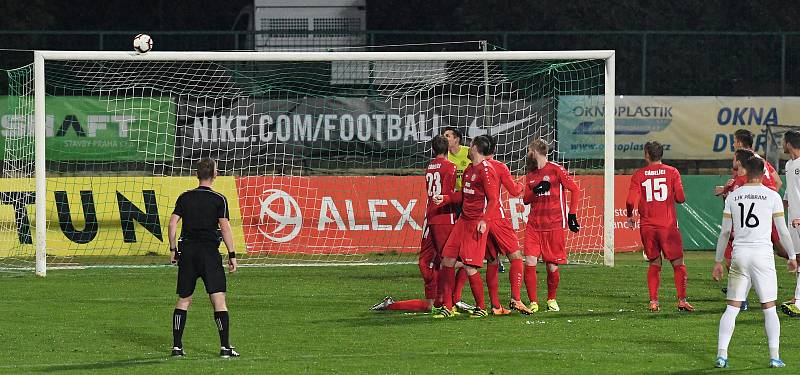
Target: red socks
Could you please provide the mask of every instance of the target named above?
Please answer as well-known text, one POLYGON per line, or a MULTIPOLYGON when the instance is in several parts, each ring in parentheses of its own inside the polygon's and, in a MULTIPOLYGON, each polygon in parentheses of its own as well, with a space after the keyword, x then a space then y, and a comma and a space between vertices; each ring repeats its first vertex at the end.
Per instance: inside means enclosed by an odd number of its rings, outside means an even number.
POLYGON ((463 267, 458 269, 455 275, 455 281, 453 293, 453 302, 457 302, 462 300, 462 293, 467 277, 467 273, 463 267))
POLYGON ((686 298, 687 278, 686 265, 680 265, 678 266, 673 266, 674 274, 674 282, 677 293, 677 297, 680 301, 686 298))
POLYGON ((438 270, 434 268, 429 267, 429 263, 420 261, 419 266, 420 272, 422 276, 424 283, 424 287, 425 295, 426 299, 435 299, 437 295, 438 274, 438 270))
MULTIPOLYGON (((475 299, 477 307, 478 307, 484 310, 486 309, 484 291, 483 284, 480 273, 477 272, 472 275, 468 276, 472 293, 475 299)), ((463 272, 466 274, 466 271, 463 272)))
MULTIPOLYGON (((531 302, 538 302, 537 291, 537 285, 536 266, 524 265, 524 278, 527 291, 528 297, 531 302)), ((513 290, 512 295, 513 297, 513 290)), ((513 262, 512 265, 513 268, 513 262)), ((513 288, 513 282, 512 285, 513 288)))
POLYGON ((549 267, 547 267, 547 278, 548 296, 548 300, 552 300, 556 299, 557 291, 560 280, 560 274, 558 269, 551 271, 549 267))
POLYGON ((441 299, 441 306, 444 306, 451 310, 453 306, 453 286, 455 283, 455 271, 453 267, 443 266, 439 272, 439 284, 441 287, 441 293, 440 297, 437 297, 437 300, 441 299))
POLYGON ((490 301, 493 308, 497 308, 501 307, 499 295, 499 265, 490 263, 487 264, 486 279, 486 283, 489 291, 490 301))
MULTIPOLYGON (((647 278, 647 282, 651 301, 658 301, 658 292, 660 281, 661 265, 651 264, 648 269, 647 278)), ((677 284, 677 270, 676 272, 676 286, 677 284)))
MULTIPOLYGON (((511 295, 513 300, 520 301, 521 295, 521 286, 523 278, 523 259, 510 259, 509 275, 509 279, 511 288, 511 295)), ((535 281, 535 274, 534 276, 534 283, 535 281)))
POLYGON ((397 301, 396 302, 388 306, 386 310, 398 310, 407 311, 424 312, 430 310, 430 306, 428 300, 418 299, 413 300, 397 301))

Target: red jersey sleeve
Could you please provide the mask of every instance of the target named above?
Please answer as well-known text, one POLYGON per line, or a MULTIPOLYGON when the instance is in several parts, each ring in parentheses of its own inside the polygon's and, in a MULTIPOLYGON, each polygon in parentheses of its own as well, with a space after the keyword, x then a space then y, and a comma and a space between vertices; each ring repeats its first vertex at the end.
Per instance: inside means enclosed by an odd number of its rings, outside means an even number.
POLYGON ((782 185, 782 181, 775 180, 777 173, 774 167, 769 162, 764 159, 765 167, 765 175, 762 179, 762 184, 773 190, 777 192, 779 189, 779 185, 782 185))
POLYGON ((626 213, 628 217, 633 217, 633 210, 639 200, 641 192, 640 193, 641 177, 641 170, 637 170, 632 176, 626 201, 626 213))
POLYGON ((443 189, 442 194, 444 198, 442 204, 442 205, 449 204, 460 204, 462 199, 460 192, 455 190, 456 189, 457 173, 457 167, 454 163, 450 163, 450 168, 448 168, 444 177, 443 178, 443 186, 446 186, 448 188, 443 189))
POLYGON ((481 218, 483 218, 488 212, 495 212, 499 210, 499 178, 494 168, 488 163, 484 162, 482 165, 483 171, 482 175, 483 181, 483 186, 486 202, 486 208, 481 218))
POLYGON ((559 166, 557 169, 560 182, 563 187, 570 191, 569 206, 569 214, 576 214, 577 205, 581 198, 581 193, 579 188, 573 179, 563 167, 559 166))
POLYGON ((443 205, 448 204, 461 204, 463 199, 463 196, 461 191, 457 191, 446 195, 443 195, 443 200, 441 204, 443 205))
POLYGON ((496 171, 499 177, 501 183, 504 188, 508 191, 510 195, 515 197, 519 196, 522 192, 523 186, 515 181, 514 180, 507 166, 500 162, 495 163, 497 166, 496 171))
POLYGON ((677 169, 673 169, 673 173, 672 190, 674 193, 674 198, 675 202, 680 203, 684 203, 686 199, 683 187, 681 178, 680 173, 677 169))
POLYGON ((535 195, 530 184, 531 180, 530 176, 526 174, 525 179, 524 190, 523 199, 523 203, 527 205, 532 203, 535 196, 535 195))

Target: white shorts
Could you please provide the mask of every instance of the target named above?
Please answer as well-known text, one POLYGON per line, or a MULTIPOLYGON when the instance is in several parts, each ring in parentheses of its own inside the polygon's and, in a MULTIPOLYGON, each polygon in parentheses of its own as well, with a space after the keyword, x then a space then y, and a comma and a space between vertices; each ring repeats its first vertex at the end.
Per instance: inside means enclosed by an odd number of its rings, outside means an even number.
POLYGON ((789 226, 789 230, 791 239, 795 253, 799 255, 798 253, 800 250, 800 227, 796 228, 789 226))
POLYGON ((775 263, 771 249, 768 251, 748 251, 749 254, 738 255, 734 252, 729 273, 727 299, 735 301, 745 301, 752 285, 755 290, 760 303, 772 302, 777 300, 777 276, 775 268, 775 263))
POLYGON ((793 210, 789 210, 788 227, 790 234, 791 239, 795 252, 796 253, 800 252, 800 227, 796 228, 792 227, 791 223, 794 218, 800 218, 800 216, 794 216, 798 214, 795 212, 790 212, 793 210))

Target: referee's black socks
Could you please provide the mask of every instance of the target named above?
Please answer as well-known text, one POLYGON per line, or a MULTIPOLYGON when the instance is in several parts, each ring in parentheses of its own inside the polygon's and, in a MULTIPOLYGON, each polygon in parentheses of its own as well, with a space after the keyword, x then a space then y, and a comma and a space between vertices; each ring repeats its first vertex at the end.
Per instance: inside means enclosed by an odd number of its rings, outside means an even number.
POLYGON ((173 346, 175 347, 182 348, 182 337, 186 321, 187 314, 186 310, 179 309, 175 308, 173 314, 173 327, 172 325, 173 333, 173 346))
POLYGON ((216 311, 214 314, 215 322, 217 326, 219 332, 220 340, 220 346, 226 348, 230 348, 229 339, 229 316, 228 311, 216 311))

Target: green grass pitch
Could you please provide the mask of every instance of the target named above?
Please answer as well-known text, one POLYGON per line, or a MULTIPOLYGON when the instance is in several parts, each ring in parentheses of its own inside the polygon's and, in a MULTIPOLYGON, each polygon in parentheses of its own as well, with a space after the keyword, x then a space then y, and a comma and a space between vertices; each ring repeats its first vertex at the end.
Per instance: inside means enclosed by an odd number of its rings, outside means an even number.
MULTIPOLYGON (((0 325, 5 350, 0 355, 0 373, 110 373, 129 374, 258 373, 487 374, 508 374, 530 372, 586 374, 608 373, 687 374, 721 372, 711 368, 716 354, 717 326, 724 303, 719 284, 710 280, 711 252, 688 252, 689 298, 698 311, 690 314, 675 311, 671 267, 663 267, 661 292, 662 312, 647 313, 646 266, 639 253, 617 255, 617 267, 564 266, 559 302, 563 311, 525 316, 515 315, 482 319, 456 318, 436 321, 426 314, 374 313, 368 308, 388 294, 398 298, 418 298, 423 288, 416 266, 302 267, 244 268, 229 278, 232 342, 243 355, 236 359, 218 359, 218 340, 208 300, 201 288, 189 313, 184 341, 187 358, 169 359, 175 268, 52 270, 44 279, 25 274, 0 276, 5 294, 0 325)), ((767 370, 768 355, 761 311, 756 307, 740 314, 730 350, 730 372, 767 370)), ((782 316, 781 353, 789 373, 800 370, 800 320, 782 316)), ((796 283, 779 261, 779 299, 790 297, 796 283)), ((507 275, 501 275, 501 294, 505 303, 508 293, 507 275)), ((540 299, 545 294, 544 269, 539 267, 540 299)))

